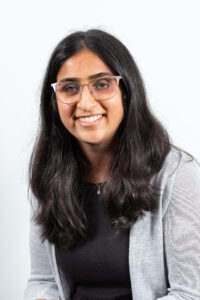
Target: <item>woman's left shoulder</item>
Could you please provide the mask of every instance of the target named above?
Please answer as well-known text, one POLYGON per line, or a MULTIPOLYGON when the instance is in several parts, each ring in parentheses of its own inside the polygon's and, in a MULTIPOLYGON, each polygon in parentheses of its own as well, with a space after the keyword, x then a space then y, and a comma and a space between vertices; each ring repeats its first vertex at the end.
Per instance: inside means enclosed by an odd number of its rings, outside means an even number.
MULTIPOLYGON (((174 151, 179 152, 180 158, 179 162, 175 170, 174 182, 173 189, 173 194, 176 194, 176 198, 180 196, 181 194, 183 199, 185 197, 187 198, 189 197, 197 199, 198 202, 200 202, 200 165, 197 159, 191 154, 181 149, 175 149, 171 151, 174 151)), ((171 155, 173 155, 172 152, 171 155)))
POLYGON ((183 149, 179 148, 176 146, 171 146, 171 148, 167 155, 165 159, 162 167, 158 174, 158 175, 166 177, 176 177, 181 171, 184 172, 185 176, 193 175, 197 174, 198 177, 200 173, 200 165, 196 158, 191 154, 187 152, 183 149))
POLYGON ((200 166, 196 158, 182 149, 172 146, 164 161, 163 165, 159 172, 153 177, 151 182, 153 186, 159 189, 159 202, 162 209, 163 217, 174 194, 177 202, 179 197, 186 197, 187 199, 195 196, 195 199, 199 198, 200 198, 200 166), (196 194, 198 197, 196 198, 196 194))

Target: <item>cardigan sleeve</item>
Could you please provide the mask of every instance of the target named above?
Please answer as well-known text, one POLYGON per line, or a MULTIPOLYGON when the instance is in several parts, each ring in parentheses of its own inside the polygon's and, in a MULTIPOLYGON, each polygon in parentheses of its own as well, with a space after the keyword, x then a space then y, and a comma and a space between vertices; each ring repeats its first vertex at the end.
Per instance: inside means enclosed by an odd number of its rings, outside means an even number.
POLYGON ((200 167, 195 160, 189 161, 184 161, 178 169, 172 193, 171 199, 163 219, 163 224, 164 248, 169 286, 167 295, 156 300, 200 300, 200 167))
MULTIPOLYGON (((24 294, 24 300, 34 300, 38 299, 53 300, 60 300, 59 294, 56 282, 52 272, 51 268, 47 254, 45 243, 41 243, 39 232, 40 234, 39 227, 31 218, 30 221, 30 233, 29 242, 30 250, 31 268, 31 272, 24 294)), ((33 209, 31 209, 30 217, 32 217, 33 209)))

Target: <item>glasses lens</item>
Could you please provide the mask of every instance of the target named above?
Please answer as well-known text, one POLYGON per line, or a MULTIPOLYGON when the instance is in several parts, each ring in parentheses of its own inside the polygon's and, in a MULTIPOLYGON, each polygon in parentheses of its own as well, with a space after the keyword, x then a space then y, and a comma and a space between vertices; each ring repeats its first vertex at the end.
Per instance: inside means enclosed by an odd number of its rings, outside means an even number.
POLYGON ((94 96, 98 99, 103 100, 107 100, 113 97, 115 94, 117 90, 117 82, 115 78, 116 77, 107 76, 109 77, 104 77, 96 79, 96 80, 91 83, 90 87, 94 96))
POLYGON ((60 101, 61 101, 64 103, 73 103, 77 101, 79 97, 80 91, 80 86, 79 84, 75 82, 66 81, 64 82, 60 82, 60 83, 56 85, 56 95, 60 101))

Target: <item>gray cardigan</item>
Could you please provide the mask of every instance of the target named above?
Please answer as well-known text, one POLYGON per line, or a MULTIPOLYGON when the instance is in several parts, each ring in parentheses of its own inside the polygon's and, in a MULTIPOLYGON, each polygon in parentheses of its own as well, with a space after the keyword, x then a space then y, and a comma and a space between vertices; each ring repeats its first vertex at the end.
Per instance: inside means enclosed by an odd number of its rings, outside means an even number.
MULTIPOLYGON (((135 300, 200 300, 200 169, 199 164, 183 151, 179 150, 172 147, 166 158, 162 169, 151 179, 151 183, 160 188, 159 206, 155 213, 149 212, 132 226, 130 230, 129 247, 129 265, 131 281, 132 297, 135 300)), ((39 238, 39 228, 31 220, 30 225, 30 239, 31 273, 24 295, 24 300, 34 300, 38 298, 50 300, 70 300, 70 295, 68 285, 63 275, 56 262, 55 253, 55 246, 46 240, 42 244, 39 238)))

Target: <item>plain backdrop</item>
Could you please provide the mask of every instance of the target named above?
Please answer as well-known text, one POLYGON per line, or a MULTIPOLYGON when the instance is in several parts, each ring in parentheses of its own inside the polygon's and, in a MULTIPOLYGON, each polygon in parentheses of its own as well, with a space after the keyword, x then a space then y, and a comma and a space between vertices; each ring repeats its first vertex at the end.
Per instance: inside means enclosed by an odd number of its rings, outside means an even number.
POLYGON ((0 8, 0 102, 0 152, 0 239, 1 243, 0 252, 0 294, 2 299, 15 300, 22 299, 24 290, 30 270, 28 237, 29 225, 29 206, 27 198, 27 167, 37 130, 40 89, 43 76, 50 54, 58 42, 67 35, 77 30, 86 30, 92 28, 97 28, 105 30, 119 38, 129 49, 138 64, 145 82, 149 101, 155 114, 161 121, 168 131, 174 143, 190 153, 200 160, 200 87, 199 83, 200 75, 200 0, 155 0, 121 1, 115 0, 83 1, 19 0, 3 2, 0 8))

